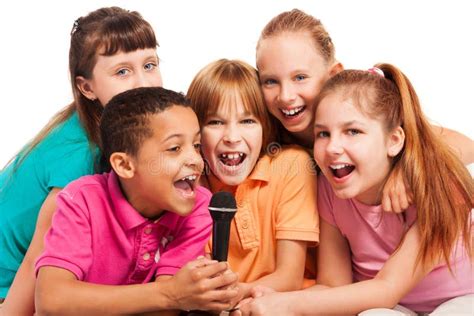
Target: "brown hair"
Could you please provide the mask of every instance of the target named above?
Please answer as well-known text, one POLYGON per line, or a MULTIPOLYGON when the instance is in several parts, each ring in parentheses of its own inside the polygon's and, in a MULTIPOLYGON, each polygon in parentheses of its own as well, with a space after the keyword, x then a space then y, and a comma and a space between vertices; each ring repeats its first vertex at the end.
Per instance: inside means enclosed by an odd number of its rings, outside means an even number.
POLYGON ((104 110, 100 123, 100 130, 103 148, 104 159, 108 160, 113 152, 124 152, 134 156, 138 153, 140 147, 144 140, 153 136, 153 129, 149 124, 151 116, 162 112, 173 106, 177 106, 190 107, 189 103, 183 94, 179 93, 160 87, 145 87, 128 90, 113 97, 108 103, 104 110))
POLYGON ((216 112, 218 107, 228 98, 236 94, 241 97, 245 108, 257 118, 262 126, 263 132, 262 153, 266 150, 275 137, 274 125, 267 110, 262 93, 260 89, 259 80, 255 69, 243 61, 233 60, 221 59, 211 63, 202 69, 194 78, 188 90, 187 96, 190 100, 192 106, 197 115, 201 126, 206 120, 209 115, 216 112))
POLYGON ((130 11, 117 7, 110 7, 96 10, 83 17, 78 18, 74 23, 71 33, 71 38, 69 54, 69 70, 74 101, 55 115, 48 123, 20 153, 21 158, 15 166, 15 170, 32 150, 56 127, 65 121, 77 111, 80 121, 86 132, 91 146, 100 145, 99 128, 99 123, 103 108, 98 100, 92 101, 85 97, 76 86, 76 77, 80 76, 90 79, 99 54, 106 56, 110 56, 120 51, 127 52, 148 48, 156 48, 158 43, 151 25, 136 11, 130 11))
POLYGON ((473 206, 473 181, 468 171, 454 153, 434 134, 428 121, 422 112, 416 92, 407 77, 395 66, 388 64, 379 64, 375 66, 383 71, 384 76, 368 71, 346 70, 329 79, 320 93, 317 104, 328 95, 339 92, 352 99, 357 106, 371 117, 381 119, 388 132, 399 126, 403 128, 405 135, 404 147, 394 160, 392 168, 400 168, 414 194, 414 203, 417 209, 417 217, 421 238, 420 252, 416 261, 426 265, 442 258, 450 268, 449 259, 457 240, 461 236, 468 254, 472 259, 472 250, 470 213, 473 206))
POLYGON ((327 63, 332 63, 335 59, 335 48, 331 38, 321 22, 321 21, 310 15, 298 9, 292 9, 294 10, 283 12, 270 20, 262 31, 257 45, 257 49, 261 41, 267 38, 290 32, 307 32, 314 41, 316 48, 321 54, 327 63))

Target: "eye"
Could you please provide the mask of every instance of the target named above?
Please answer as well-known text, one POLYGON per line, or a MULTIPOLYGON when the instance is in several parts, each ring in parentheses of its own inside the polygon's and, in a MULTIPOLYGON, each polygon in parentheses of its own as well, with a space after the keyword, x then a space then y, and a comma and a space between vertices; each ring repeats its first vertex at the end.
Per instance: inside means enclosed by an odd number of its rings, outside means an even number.
POLYGON ((144 69, 148 71, 155 69, 157 67, 156 63, 149 62, 151 63, 148 63, 144 65, 144 69))
POLYGON ((176 152, 180 151, 181 147, 179 146, 175 146, 168 148, 167 151, 172 152, 176 152))
POLYGON ((223 121, 217 120, 209 120, 206 125, 223 125, 224 123, 223 121))
POLYGON ((201 147, 201 143, 197 143, 193 145, 196 151, 200 151, 201 147))
POLYGON ((307 78, 307 76, 305 75, 300 74, 296 76, 295 75, 295 80, 297 81, 301 81, 307 78))
POLYGON ((257 121, 255 119, 247 118, 249 119, 245 119, 240 122, 243 124, 255 124, 257 121))
POLYGON ((130 71, 129 70, 125 68, 122 68, 120 69, 115 73, 119 76, 123 76, 127 75, 130 71))
POLYGON ((267 86, 273 85, 277 83, 277 81, 273 79, 265 79, 263 82, 264 85, 267 86))
POLYGON ((360 130, 354 129, 350 129, 346 132, 350 135, 353 136, 355 136, 362 133, 360 130))
POLYGON ((315 137, 318 138, 326 138, 330 136, 330 133, 326 131, 318 131, 320 132, 316 132, 315 137))

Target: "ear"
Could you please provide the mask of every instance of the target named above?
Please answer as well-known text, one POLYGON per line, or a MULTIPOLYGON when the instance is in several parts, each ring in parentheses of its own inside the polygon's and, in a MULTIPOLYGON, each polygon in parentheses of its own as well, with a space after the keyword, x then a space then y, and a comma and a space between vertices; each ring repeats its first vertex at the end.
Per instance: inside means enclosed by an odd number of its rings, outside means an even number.
POLYGON ((115 172, 116 174, 122 178, 129 179, 133 177, 135 173, 135 170, 134 161, 132 157, 126 153, 120 152, 114 152, 110 157, 109 161, 112 168, 115 172))
POLYGON ((387 154, 387 155, 392 158, 398 155, 403 148, 405 140, 405 134, 403 128, 400 125, 390 132, 388 141, 387 154))
POLYGON ((330 68, 329 73, 330 77, 332 77, 338 73, 344 70, 343 64, 336 60, 330 68))
POLYGON ((86 79, 82 76, 76 76, 75 81, 76 87, 80 90, 83 95, 90 100, 93 101, 97 99, 97 97, 94 92, 88 79, 86 79))

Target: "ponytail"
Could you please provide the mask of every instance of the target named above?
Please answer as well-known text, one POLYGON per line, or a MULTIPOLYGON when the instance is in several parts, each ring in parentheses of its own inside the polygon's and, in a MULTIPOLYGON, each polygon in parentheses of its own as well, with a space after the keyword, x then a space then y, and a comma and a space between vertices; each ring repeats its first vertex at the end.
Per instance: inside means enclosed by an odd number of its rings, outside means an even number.
POLYGON ((430 125, 422 112, 419 100, 413 87, 407 77, 397 68, 388 64, 375 65, 382 70, 386 78, 394 83, 398 89, 401 101, 399 111, 400 122, 405 132, 405 147, 399 155, 397 163, 403 172, 414 194, 414 200, 417 210, 417 220, 421 236, 421 243, 417 261, 425 265, 443 259, 449 265, 449 258, 457 241, 461 236, 469 256, 472 258, 470 213, 473 206, 472 200, 473 188, 472 178, 462 163, 446 145, 434 133, 430 125))

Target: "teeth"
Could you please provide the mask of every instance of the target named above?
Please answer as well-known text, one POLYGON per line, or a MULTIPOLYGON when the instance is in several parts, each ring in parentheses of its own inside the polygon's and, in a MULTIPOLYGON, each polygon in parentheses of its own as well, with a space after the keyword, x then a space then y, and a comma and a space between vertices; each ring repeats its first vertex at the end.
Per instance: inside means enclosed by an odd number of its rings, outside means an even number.
POLYGON ((352 166, 349 164, 338 164, 336 165, 331 165, 330 168, 337 170, 337 169, 341 169, 345 167, 352 166))
POLYGON ((190 175, 188 176, 187 176, 181 179, 183 181, 187 180, 191 181, 195 181, 197 177, 196 175, 190 175))
POLYGON ((289 110, 281 109, 282 112, 286 115, 292 115, 297 114, 303 110, 304 106, 300 106, 289 110))
POLYGON ((244 154, 241 152, 237 153, 235 153, 225 154, 226 153, 221 154, 221 157, 224 158, 232 159, 236 159, 240 157, 243 157, 244 154))

